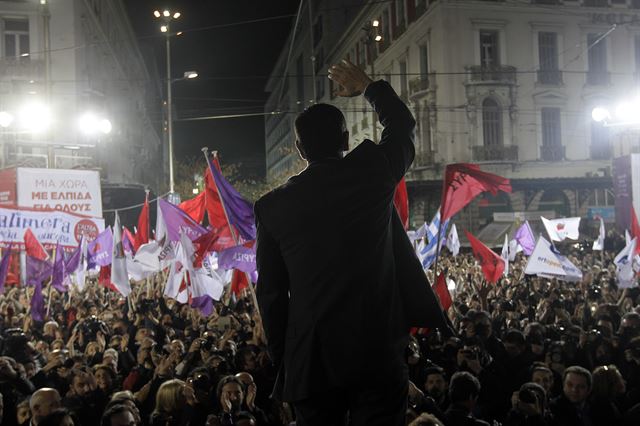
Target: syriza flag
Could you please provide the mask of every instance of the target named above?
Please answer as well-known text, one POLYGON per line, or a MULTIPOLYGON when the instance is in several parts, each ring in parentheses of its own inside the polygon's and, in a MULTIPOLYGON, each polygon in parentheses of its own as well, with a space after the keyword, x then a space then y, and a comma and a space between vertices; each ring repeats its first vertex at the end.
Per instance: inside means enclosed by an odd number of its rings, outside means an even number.
POLYGON ((552 241, 563 241, 564 239, 579 240, 579 231, 580 217, 565 218, 549 220, 541 216, 542 221, 548 234, 552 241))
POLYGON ((533 252, 528 261, 524 273, 528 275, 536 275, 542 277, 552 278, 554 277, 561 280, 570 281, 581 281, 583 272, 564 256, 560 254, 554 246, 548 241, 542 237, 539 237, 533 252))

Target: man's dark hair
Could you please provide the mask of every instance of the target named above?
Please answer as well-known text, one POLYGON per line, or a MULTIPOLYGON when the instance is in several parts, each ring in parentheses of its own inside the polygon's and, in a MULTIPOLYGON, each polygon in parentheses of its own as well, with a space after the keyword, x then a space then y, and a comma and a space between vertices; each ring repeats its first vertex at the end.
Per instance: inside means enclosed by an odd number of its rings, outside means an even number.
POLYGON ((481 386, 479 380, 471 374, 467 372, 462 371, 454 373, 450 380, 449 391, 449 395, 452 403, 463 402, 476 397, 479 395, 481 386))
POLYGON ((110 406, 105 410, 101 417, 100 426, 111 426, 111 418, 114 416, 127 411, 134 415, 130 407, 122 403, 118 403, 110 406))
POLYGON ((441 375, 445 380, 446 378, 446 374, 444 370, 444 369, 439 366, 435 365, 434 365, 427 367, 424 371, 424 377, 425 381, 430 375, 441 375))
POLYGON ((588 388, 591 389, 592 385, 592 376, 590 371, 580 366, 573 365, 569 367, 564 370, 562 378, 563 385, 568 374, 572 373, 584 377, 587 383, 588 388))
POLYGON ((346 125, 344 116, 340 110, 334 106, 327 104, 320 103, 307 108, 301 113, 297 117, 294 124, 299 144, 306 160, 310 161, 333 156, 340 151, 343 141, 343 135, 346 130, 346 125))
POLYGON ((505 343, 511 343, 516 344, 521 346, 525 346, 526 342, 525 336, 524 335, 520 330, 514 329, 509 329, 505 334, 504 339, 503 339, 505 343))

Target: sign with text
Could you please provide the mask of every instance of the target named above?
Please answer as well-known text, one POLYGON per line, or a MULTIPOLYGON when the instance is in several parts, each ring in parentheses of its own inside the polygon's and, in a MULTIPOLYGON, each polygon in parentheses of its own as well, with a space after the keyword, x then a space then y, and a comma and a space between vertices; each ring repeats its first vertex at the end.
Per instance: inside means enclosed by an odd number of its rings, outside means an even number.
POLYGON ((25 168, 17 168, 17 184, 18 206, 42 210, 54 210, 94 217, 102 217, 102 206, 100 180, 99 172, 88 170, 72 170, 25 168))
POLYGON ((24 234, 28 228, 34 233, 39 242, 47 248, 52 248, 59 242, 64 247, 69 249, 77 247, 83 234, 88 241, 94 240, 100 232, 104 231, 104 219, 87 217, 59 211, 43 211, 28 209, 0 208, 0 247, 6 248, 11 244, 15 247, 24 248, 24 234))
POLYGON ((0 205, 16 205, 16 168, 10 168, 8 169, 0 170, 0 205))

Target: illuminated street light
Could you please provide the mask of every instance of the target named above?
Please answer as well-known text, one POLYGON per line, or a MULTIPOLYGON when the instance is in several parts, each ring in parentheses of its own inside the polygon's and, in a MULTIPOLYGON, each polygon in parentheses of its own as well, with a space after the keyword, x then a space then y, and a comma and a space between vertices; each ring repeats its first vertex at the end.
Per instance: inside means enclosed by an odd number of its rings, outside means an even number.
POLYGON ((161 15, 161 13, 157 10, 156 9, 153 13, 156 18, 159 18, 161 15))
POLYGON ((0 114, 0 127, 6 128, 10 126, 12 123, 14 119, 13 115, 5 111, 1 111, 0 114))
POLYGON ((170 11, 168 10, 164 10, 163 12, 163 16, 166 17, 170 17, 171 15, 170 11))
POLYGON ((375 27, 379 27, 379 23, 380 24, 378 20, 373 20, 372 22, 372 26, 375 27))
POLYGON ((602 107, 597 107, 592 110, 592 111, 591 115, 593 120, 597 122, 602 122, 610 118, 610 116, 609 112, 606 108, 602 107))
POLYGON ((380 35, 376 35, 374 39, 376 42, 380 42, 382 40, 382 36, 380 35))
POLYGON ((168 26, 164 25, 163 25, 160 27, 161 31, 161 32, 166 33, 168 30, 168 26))
POLYGON ((195 71, 188 71, 184 72, 184 78, 189 79, 193 79, 198 77, 198 73, 195 71))
POLYGON ((173 19, 178 19, 181 15, 181 13, 180 12, 176 12, 175 14, 174 12, 173 19))
POLYGON ((51 125, 52 119, 50 111, 45 105, 37 103, 24 105, 19 114, 19 123, 22 128, 35 133, 43 132, 51 125))

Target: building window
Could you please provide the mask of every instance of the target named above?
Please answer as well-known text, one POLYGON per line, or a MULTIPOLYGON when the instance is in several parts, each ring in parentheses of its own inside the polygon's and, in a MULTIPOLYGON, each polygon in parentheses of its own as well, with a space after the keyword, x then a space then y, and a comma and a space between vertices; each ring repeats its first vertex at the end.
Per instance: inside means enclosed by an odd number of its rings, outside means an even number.
POLYGON ((608 83, 607 61, 606 42, 606 38, 601 38, 603 34, 588 34, 587 38, 588 54, 588 63, 587 82, 588 84, 599 85, 608 83))
POLYGON ((405 24, 405 0, 395 0, 396 10, 396 27, 400 28, 404 28, 405 24))
POLYGON ((482 117, 483 133, 483 142, 485 147, 498 147, 503 145, 502 132, 502 118, 499 104, 495 100, 488 98, 483 101, 482 117))
POLYGON ((11 58, 19 57, 22 55, 30 53, 29 46, 29 25, 28 20, 8 20, 4 20, 4 57, 11 58))
POLYGON ((561 131, 560 108, 541 108, 542 144, 541 156, 544 161, 560 161, 564 159, 564 153, 561 141, 561 131))
POLYGON ((419 49, 420 61, 420 73, 421 79, 427 79, 429 71, 428 48, 426 44, 422 44, 419 49))
POLYGON ((609 141, 609 129, 603 125, 604 124, 593 121, 591 123, 591 159, 606 160, 611 158, 611 151, 609 141))
POLYGON ((323 36, 323 24, 322 15, 319 15, 313 27, 313 43, 315 48, 318 45, 321 40, 323 36))
POLYGON ((500 63, 499 52, 499 32, 491 30, 480 30, 479 36, 480 42, 480 52, 481 66, 489 69, 497 67, 500 63))
POLYGON ((538 82, 545 84, 561 84, 561 75, 558 68, 558 40, 557 33, 553 32, 538 32, 538 45, 540 69, 538 75, 538 82))
MULTIPOLYGON (((389 10, 387 9, 386 8, 383 12, 381 26, 382 24, 383 30, 383 35, 382 33, 383 39, 383 43, 388 43, 390 40, 390 18, 389 10)), ((377 44, 380 45, 380 43, 377 44)))

